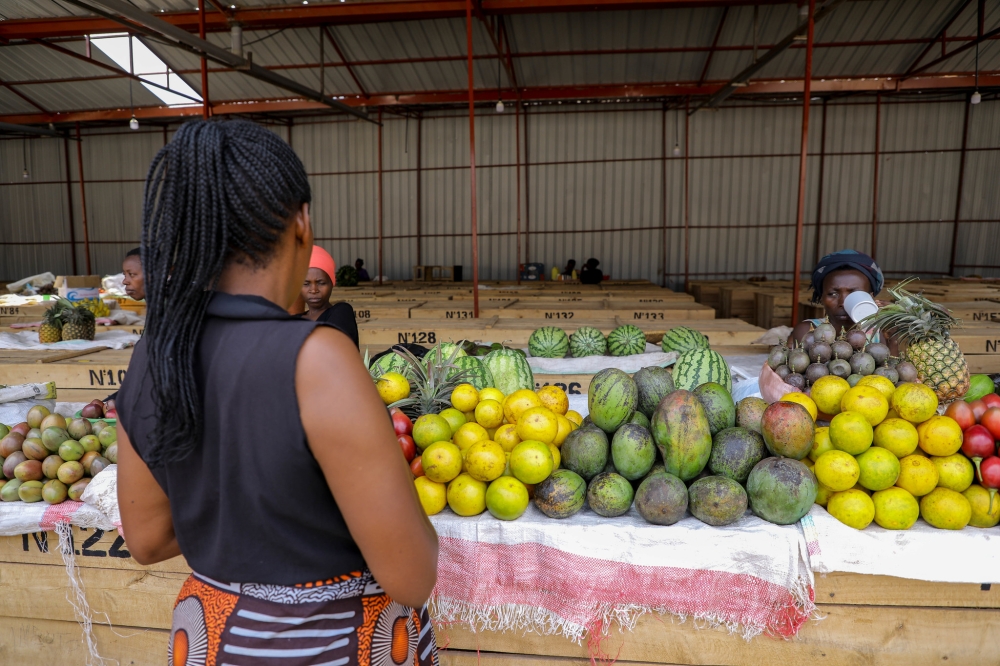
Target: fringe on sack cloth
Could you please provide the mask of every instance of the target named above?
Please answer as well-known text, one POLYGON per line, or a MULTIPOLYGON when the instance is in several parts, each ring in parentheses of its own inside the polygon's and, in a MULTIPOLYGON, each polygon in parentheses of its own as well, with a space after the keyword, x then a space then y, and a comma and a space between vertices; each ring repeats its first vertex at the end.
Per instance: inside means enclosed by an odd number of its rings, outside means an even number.
POLYGON ((71 526, 69 522, 62 521, 55 524, 55 531, 59 537, 59 551, 65 566, 70 589, 67 593, 67 600, 74 609, 74 614, 82 630, 82 639, 86 649, 86 666, 103 666, 116 661, 103 658, 99 653, 97 647, 97 640, 94 634, 91 610, 85 594, 85 590, 75 561, 74 546, 71 526))

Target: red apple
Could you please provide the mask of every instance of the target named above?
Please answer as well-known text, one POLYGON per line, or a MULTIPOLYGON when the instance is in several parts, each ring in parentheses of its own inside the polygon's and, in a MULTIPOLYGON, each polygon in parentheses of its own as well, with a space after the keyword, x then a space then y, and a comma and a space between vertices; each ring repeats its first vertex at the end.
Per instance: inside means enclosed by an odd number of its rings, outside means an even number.
POLYGON ((410 467, 414 477, 419 477, 424 476, 424 471, 422 465, 422 456, 417 456, 410 462, 410 467))
POLYGON ((963 431, 964 431, 976 424, 976 417, 970 404, 963 401, 954 401, 945 409, 945 415, 957 422, 963 431))
POLYGON ((413 423, 407 415, 397 408, 391 408, 390 413, 395 433, 398 435, 408 435, 412 434, 413 423))
POLYGON ((397 439, 402 449, 404 456, 408 463, 412 461, 416 455, 416 448, 414 440, 408 435, 403 434, 397 435, 397 439))
MULTIPOLYGON (((963 440, 961 449, 966 456, 973 460, 978 472, 980 468, 981 461, 994 455, 996 450, 993 437, 987 428, 982 425, 974 425, 963 432, 963 440)), ((980 472, 979 477, 982 481, 982 473, 980 472)))
POLYGON ((997 490, 1000 489, 1000 457, 993 456, 982 461, 980 477, 980 481, 983 486, 989 490, 990 496, 990 503, 989 512, 992 512, 993 500, 997 490))
POLYGON ((990 432, 995 440, 1000 440, 1000 407, 989 407, 980 419, 980 423, 990 432))

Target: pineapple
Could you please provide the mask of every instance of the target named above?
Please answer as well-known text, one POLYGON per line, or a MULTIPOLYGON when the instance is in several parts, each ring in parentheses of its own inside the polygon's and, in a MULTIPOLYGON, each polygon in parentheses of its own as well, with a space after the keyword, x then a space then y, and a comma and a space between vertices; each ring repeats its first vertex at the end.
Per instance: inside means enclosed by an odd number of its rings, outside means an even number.
POLYGON ((469 374, 467 370, 456 371, 458 367, 453 364, 462 348, 458 346, 445 358, 440 346, 435 346, 420 360, 404 347, 397 347, 393 350, 405 359, 409 367, 405 374, 410 378, 412 390, 410 396, 394 403, 389 407, 397 407, 413 419, 426 414, 438 413, 444 409, 451 407, 450 396, 455 387, 462 383, 469 374))
POLYGON ((949 330, 961 324, 948 310, 918 294, 912 294, 904 288, 912 279, 903 282, 888 291, 895 297, 895 302, 882 308, 858 324, 865 329, 874 327, 892 334, 901 344, 906 346, 906 358, 916 367, 920 381, 933 389, 942 403, 951 402, 964 396, 970 385, 970 375, 964 356, 957 343, 950 338, 949 330))
POLYGON ((51 344, 62 340, 62 328, 63 326, 60 315, 62 308, 54 306, 46 311, 44 315, 42 324, 38 330, 39 343, 44 344, 51 344))
POLYGON ((63 322, 62 335, 62 340, 94 340, 96 331, 95 316, 90 310, 84 307, 75 307, 71 306, 63 310, 60 316, 63 322))

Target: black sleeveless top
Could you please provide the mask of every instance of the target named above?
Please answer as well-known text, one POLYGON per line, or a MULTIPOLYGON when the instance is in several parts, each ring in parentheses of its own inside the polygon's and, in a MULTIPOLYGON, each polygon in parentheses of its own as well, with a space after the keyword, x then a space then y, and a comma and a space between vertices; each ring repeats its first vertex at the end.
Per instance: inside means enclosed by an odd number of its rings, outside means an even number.
MULTIPOLYGON (((196 355, 195 374, 204 409, 203 440, 187 458, 150 470, 169 498, 175 532, 181 550, 192 569, 208 577, 235 583, 251 582, 284 585, 321 581, 367 567, 346 525, 320 467, 308 447, 295 391, 295 366, 302 343, 319 324, 286 314, 279 306, 260 297, 215 293, 209 303, 196 355)), ((144 338, 137 344, 117 400, 119 418, 140 458, 148 445, 154 415, 144 338)))

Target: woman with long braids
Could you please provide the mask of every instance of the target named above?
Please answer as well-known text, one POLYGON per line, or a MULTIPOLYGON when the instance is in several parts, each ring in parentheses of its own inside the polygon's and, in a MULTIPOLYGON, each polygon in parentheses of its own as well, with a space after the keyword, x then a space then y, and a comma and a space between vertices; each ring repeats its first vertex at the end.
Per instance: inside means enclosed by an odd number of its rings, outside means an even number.
POLYGON ((141 251, 148 299, 145 335, 136 348, 118 399, 119 502, 128 548, 139 563, 150 564, 183 554, 193 571, 174 605, 169 663, 307 666, 398 663, 437 664, 434 636, 424 604, 436 580, 437 537, 420 505, 386 411, 351 339, 335 328, 286 313, 301 291, 311 257, 310 187, 302 164, 290 147, 270 131, 245 121, 198 121, 185 124, 153 160, 146 182, 141 251))

